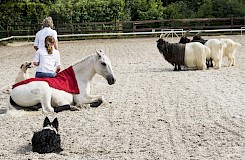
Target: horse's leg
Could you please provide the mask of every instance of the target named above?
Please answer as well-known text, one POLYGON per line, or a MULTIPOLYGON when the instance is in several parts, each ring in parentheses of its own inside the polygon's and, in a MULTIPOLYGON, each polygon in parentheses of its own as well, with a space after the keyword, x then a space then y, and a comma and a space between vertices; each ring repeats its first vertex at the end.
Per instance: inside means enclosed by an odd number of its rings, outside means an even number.
POLYGON ((54 112, 60 112, 64 110, 70 110, 74 111, 79 109, 76 106, 72 105, 73 101, 73 95, 64 91, 59 90, 52 88, 51 87, 52 92, 52 96, 51 103, 52 107, 54 107, 54 112))
POLYGON ((91 107, 97 107, 101 104, 105 102, 105 100, 103 96, 95 95, 91 95, 85 94, 81 99, 76 101, 77 106, 78 105, 87 104, 91 104, 91 107))
POLYGON ((71 108, 71 106, 69 105, 64 105, 60 106, 54 107, 54 112, 58 113, 59 112, 63 111, 64 110, 70 110, 71 108))
POLYGON ((40 102, 42 105, 42 109, 43 113, 52 112, 54 112, 54 109, 51 105, 51 94, 52 96, 51 88, 48 86, 44 88, 44 92, 43 92, 39 94, 43 94, 41 97, 40 102))
POLYGON ((8 98, 8 104, 6 112, 10 111, 17 110, 12 104, 11 102, 12 100, 10 95, 8 98))

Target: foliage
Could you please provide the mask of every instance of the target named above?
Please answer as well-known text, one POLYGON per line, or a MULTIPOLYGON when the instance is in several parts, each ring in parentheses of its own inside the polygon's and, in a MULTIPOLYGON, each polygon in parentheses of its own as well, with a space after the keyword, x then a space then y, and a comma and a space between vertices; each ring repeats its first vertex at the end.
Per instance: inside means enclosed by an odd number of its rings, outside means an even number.
POLYGON ((73 23, 96 22, 109 22, 147 20, 177 19, 189 18, 219 17, 234 17, 245 16, 245 0, 0 0, 0 30, 4 30, 11 29, 10 26, 15 26, 15 30, 17 25, 38 25, 46 16, 52 16, 55 24, 71 25, 73 23))
POLYGON ((151 20, 164 19, 165 17, 165 15, 163 13, 164 7, 163 9, 162 2, 159 0, 134 0, 132 4, 131 2, 131 20, 151 20))
POLYGON ((0 5, 0 15, 1 19, 0 24, 0 30, 1 28, 5 28, 8 26, 6 25, 13 24, 19 22, 23 24, 23 23, 27 25, 28 24, 36 24, 41 21, 42 18, 48 15, 48 11, 46 6, 45 4, 32 2, 26 1, 27 2, 22 1, 24 2, 18 2, 14 3, 10 2, 2 3, 0 5))
POLYGON ((219 18, 225 17, 229 17, 233 16, 238 17, 245 16, 245 9, 244 5, 240 5, 239 1, 237 0, 228 1, 226 0, 206 0, 205 3, 202 4, 196 14, 196 17, 221 17, 219 18))
POLYGON ((193 12, 188 7, 187 3, 182 1, 178 1, 180 2, 173 3, 169 5, 165 8, 164 12, 167 16, 167 19, 181 19, 190 17, 193 12))

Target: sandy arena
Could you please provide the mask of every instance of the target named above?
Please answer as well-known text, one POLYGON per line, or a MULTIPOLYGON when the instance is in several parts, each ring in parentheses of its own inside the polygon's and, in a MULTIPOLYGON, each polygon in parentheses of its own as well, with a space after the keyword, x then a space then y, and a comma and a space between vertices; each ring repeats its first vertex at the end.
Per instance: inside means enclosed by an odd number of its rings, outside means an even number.
MULTIPOLYGON (((215 38, 229 37, 243 46, 238 49, 236 55, 236 67, 226 67, 226 59, 220 70, 188 70, 177 72, 173 72, 173 66, 166 62, 156 47, 156 38, 118 39, 100 39, 64 42, 59 42, 59 48, 61 55, 62 69, 66 68, 88 55, 95 54, 95 50, 103 49, 110 59, 117 78, 116 83, 110 87, 105 79, 98 75, 94 77, 91 86, 92 94, 102 94, 109 104, 95 108, 84 107, 77 111, 66 111, 47 115, 52 120, 57 116, 60 124, 59 132, 61 136, 63 152, 59 154, 40 154, 32 152, 31 141, 34 131, 41 129, 45 116, 39 111, 20 117, 15 117, 4 114, 7 106, 7 94, 0 93, 0 159, 33 159, 51 159, 55 160, 82 159, 118 160, 125 159, 129 160, 134 159, 140 160, 145 159, 154 160, 158 159, 165 160, 184 160, 193 159, 238 160, 245 159, 245 51, 245 36, 220 36, 215 38)), ((20 45, 14 43, 8 46, 0 46, 0 89, 13 84, 22 63, 26 61, 32 61, 35 53, 32 44, 20 45)), ((35 68, 30 69, 30 76, 34 76, 35 68)), ((179 38, 169 39, 169 41, 177 42, 179 38)), ((208 39, 215 37, 202 37, 208 39)))

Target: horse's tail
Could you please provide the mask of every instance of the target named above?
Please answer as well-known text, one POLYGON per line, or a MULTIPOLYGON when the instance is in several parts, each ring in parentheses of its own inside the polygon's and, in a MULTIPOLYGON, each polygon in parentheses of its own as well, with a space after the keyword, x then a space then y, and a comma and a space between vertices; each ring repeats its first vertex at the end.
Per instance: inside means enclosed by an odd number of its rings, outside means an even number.
POLYGON ((2 93, 6 94, 10 94, 12 90, 11 86, 7 86, 3 88, 2 89, 2 93))
POLYGON ((12 116, 15 117, 21 117, 25 115, 33 115, 40 114, 40 112, 35 112, 37 111, 33 112, 29 111, 28 112, 24 110, 16 108, 15 105, 16 104, 11 97, 11 96, 8 97, 7 108, 5 114, 6 115, 12 116))

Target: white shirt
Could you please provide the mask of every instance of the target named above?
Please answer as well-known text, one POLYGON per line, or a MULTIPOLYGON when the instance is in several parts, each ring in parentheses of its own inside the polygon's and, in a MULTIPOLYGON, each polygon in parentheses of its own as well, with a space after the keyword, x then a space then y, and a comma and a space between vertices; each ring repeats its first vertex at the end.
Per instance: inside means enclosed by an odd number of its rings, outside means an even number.
POLYGON ((39 65, 36 70, 37 72, 54 73, 56 72, 56 67, 61 65, 60 60, 60 56, 59 51, 53 48, 53 53, 49 55, 45 47, 40 49, 39 48, 36 52, 33 62, 39 62, 39 65))
POLYGON ((37 46, 39 50, 39 48, 45 48, 45 39, 47 36, 51 36, 55 38, 54 39, 57 41, 58 40, 57 37, 57 32, 49 27, 44 27, 43 29, 37 32, 34 42, 34 46, 37 46))

